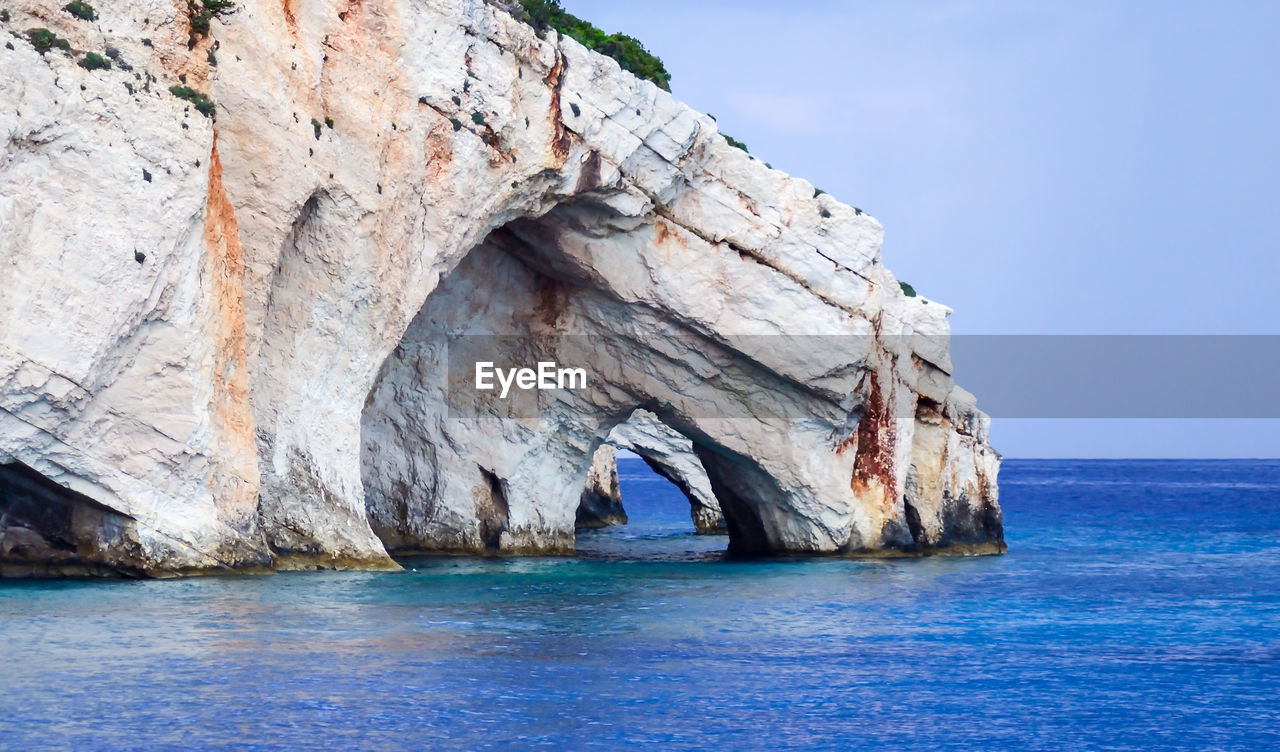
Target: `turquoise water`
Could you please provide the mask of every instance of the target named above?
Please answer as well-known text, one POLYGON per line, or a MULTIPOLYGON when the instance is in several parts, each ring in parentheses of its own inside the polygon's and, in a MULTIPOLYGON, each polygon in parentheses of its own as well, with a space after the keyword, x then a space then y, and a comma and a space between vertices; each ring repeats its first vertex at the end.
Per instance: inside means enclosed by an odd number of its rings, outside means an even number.
POLYGON ((633 525, 579 536, 582 556, 570 560, 416 560, 404 574, 321 573, 154 582, 0 582, 0 749, 610 749, 647 744, 667 749, 1272 749, 1280 740, 1280 462, 1007 462, 1000 477, 1010 553, 1005 557, 869 561, 727 561, 719 553, 726 539, 695 537, 679 494, 635 460, 623 460, 623 490, 633 525))

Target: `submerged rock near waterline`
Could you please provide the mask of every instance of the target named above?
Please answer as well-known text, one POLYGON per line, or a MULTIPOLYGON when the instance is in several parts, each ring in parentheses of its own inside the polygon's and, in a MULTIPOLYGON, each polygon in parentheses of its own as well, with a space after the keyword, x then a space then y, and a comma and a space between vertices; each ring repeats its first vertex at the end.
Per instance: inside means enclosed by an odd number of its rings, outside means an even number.
POLYGON ((945 307, 905 295, 881 261, 879 223, 727 144, 712 120, 573 41, 535 30, 480 0, 278 3, 244 0, 193 34, 189 4, 103 3, 89 22, 46 2, 13 0, 0 58, 0 548, 7 572, 170 574, 221 570, 328 567, 395 568, 387 552, 562 553, 573 550, 576 513, 596 449, 640 407, 690 442, 728 529, 731 550, 744 553, 878 554, 1003 551, 995 453, 974 399, 951 382, 945 307), (500 359, 588 365, 592 381, 517 416, 492 393, 460 393, 451 377, 459 351, 480 342, 500 359), (25 30, 46 27, 66 44, 38 51, 25 30), (88 51, 101 51, 111 67, 79 65, 88 51))

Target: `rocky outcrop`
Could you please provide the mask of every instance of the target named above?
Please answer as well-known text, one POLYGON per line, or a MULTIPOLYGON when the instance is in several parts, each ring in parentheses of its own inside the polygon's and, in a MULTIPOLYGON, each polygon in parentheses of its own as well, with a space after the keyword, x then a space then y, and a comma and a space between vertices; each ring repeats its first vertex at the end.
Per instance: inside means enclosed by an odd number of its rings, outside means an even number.
POLYGON ((614 428, 608 435, 608 441, 615 446, 626 448, 637 454, 659 475, 674 484, 690 502, 690 511, 695 530, 699 534, 717 534, 726 532, 727 528, 723 514, 711 488, 710 481, 689 439, 664 425, 654 414, 646 410, 637 410, 627 421, 614 428))
POLYGON ((871 218, 727 145, 711 120, 553 31, 545 37, 479 0, 277 3, 243 0, 204 37, 191 34, 188 4, 111 3, 94 22, 78 20, 50 1, 13 0, 0 64, 0 460, 12 491, 0 498, 0 557, 23 566, 148 574, 276 567, 395 567, 386 550, 553 552, 572 550, 576 510, 596 448, 639 407, 688 440, 723 511, 733 551, 847 554, 1002 550, 995 455, 973 400, 951 383, 945 307, 905 296, 880 259, 881 226, 871 218), (504 401, 466 381, 477 357, 513 365, 547 360, 589 368, 590 386, 504 401), (24 32, 41 26, 64 38, 72 52, 36 50, 24 32), (169 92, 176 85, 210 95, 216 121, 169 92), (86 51, 112 52, 109 71, 78 66, 86 51))
POLYGON ((576 529, 595 529, 628 523, 628 518, 623 508, 617 466, 616 448, 610 444, 603 444, 596 450, 588 474, 586 487, 583 491, 577 508, 575 525, 576 529))

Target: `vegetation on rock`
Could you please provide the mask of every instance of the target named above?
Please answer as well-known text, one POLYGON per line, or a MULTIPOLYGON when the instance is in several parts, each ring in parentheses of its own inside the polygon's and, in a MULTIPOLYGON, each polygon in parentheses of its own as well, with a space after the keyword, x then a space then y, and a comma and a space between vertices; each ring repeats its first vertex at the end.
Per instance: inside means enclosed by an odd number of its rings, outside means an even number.
POLYGON ((899 281, 900 288, 906 297, 911 298, 917 297, 917 293, 913 287, 908 283, 903 281, 899 281))
POLYGON ((105 57, 95 52, 88 52, 82 60, 77 64, 81 67, 91 71, 110 69, 112 66, 111 61, 105 57))
POLYGON ((193 48, 199 39, 207 36, 210 32, 211 19, 228 14, 235 9, 234 0, 187 0, 190 25, 189 48, 193 48))
POLYGON ((89 4, 80 0, 74 0, 63 7, 64 11, 79 19, 87 21, 94 21, 98 17, 94 8, 89 4))
POLYGON ((729 143, 729 145, 740 149, 745 152, 750 153, 746 144, 727 134, 721 133, 722 137, 729 143))
POLYGON ((64 51, 70 51, 70 43, 64 38, 59 37, 54 33, 45 27, 30 29, 27 33, 28 38, 33 46, 39 53, 43 54, 53 48, 56 47, 64 51))
POLYGON ((647 50, 639 40, 621 33, 608 34, 592 24, 565 11, 556 0, 518 0, 518 5, 511 3, 504 4, 514 15, 532 26, 540 33, 549 28, 574 39, 586 47, 616 60, 623 68, 641 78, 651 81, 664 90, 670 91, 670 75, 661 60, 647 50))
POLYGON ((213 102, 205 95, 189 87, 180 85, 170 86, 169 92, 178 98, 191 102, 200 113, 206 117, 213 118, 216 113, 216 108, 213 102))

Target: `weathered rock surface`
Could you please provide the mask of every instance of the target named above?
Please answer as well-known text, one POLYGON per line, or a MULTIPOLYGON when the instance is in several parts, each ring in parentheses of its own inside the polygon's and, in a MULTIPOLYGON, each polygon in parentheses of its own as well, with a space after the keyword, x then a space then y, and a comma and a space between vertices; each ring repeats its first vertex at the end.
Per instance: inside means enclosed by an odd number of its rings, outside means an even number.
POLYGON ((596 449, 639 407, 688 439, 722 508, 734 551, 864 553, 1003 550, 994 453, 973 399, 951 382, 945 307, 904 297, 880 258, 881 227, 871 218, 727 145, 711 120, 569 40, 546 37, 478 0, 275 3, 246 0, 189 48, 188 3, 124 1, 99 6, 96 22, 79 21, 48 0, 12 0, 0 60, 0 555, 23 572, 113 571, 144 574, 319 566, 395 567, 386 550, 557 552, 572 550, 576 511, 596 449), (589 367, 590 388, 541 394, 539 404, 515 405, 465 383, 467 353, 526 366, 541 359, 589 367), (73 53, 35 51, 23 32, 45 26, 68 40, 73 53), (168 92, 181 81, 217 102, 216 122, 168 92), (110 71, 76 65, 85 51, 118 52, 110 71))
POLYGON ((582 492, 576 514, 575 528, 580 529, 593 529, 623 524, 627 524, 628 518, 623 507, 617 468, 616 448, 610 444, 605 444, 596 449, 588 475, 586 488, 582 492))

